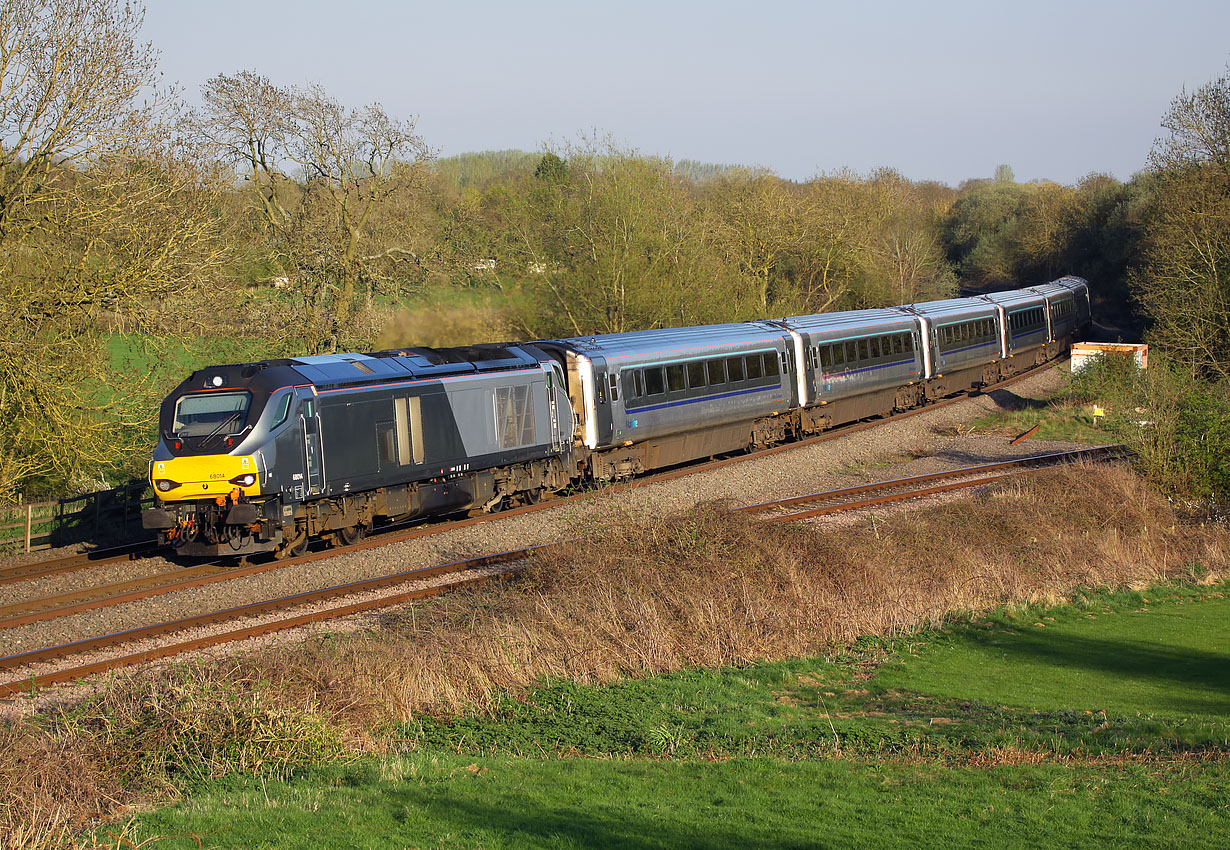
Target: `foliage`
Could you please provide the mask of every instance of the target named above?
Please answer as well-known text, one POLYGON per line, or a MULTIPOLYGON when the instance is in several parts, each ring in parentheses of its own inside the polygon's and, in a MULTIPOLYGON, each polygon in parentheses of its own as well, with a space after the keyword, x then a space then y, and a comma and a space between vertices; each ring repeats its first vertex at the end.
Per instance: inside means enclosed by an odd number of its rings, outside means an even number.
MULTIPOLYGON (((162 94, 139 104, 138 93, 156 81, 152 47, 137 42, 141 11, 117 0, 56 0, 40 3, 18 0, 0 9, 0 247, 0 311, 10 319, 0 343, 0 499, 37 477, 52 478, 65 490, 90 489, 128 435, 156 417, 157 380, 108 372, 102 352, 107 334, 115 330, 141 330, 154 339, 193 330, 196 285, 209 285, 227 253, 217 209, 223 185, 207 158, 185 138, 174 100, 162 94)), ((218 290, 209 300, 225 302, 226 290, 218 290)))
POLYGON ((1096 357, 1087 370, 1074 377, 1071 393, 1075 399, 1102 405, 1107 409, 1106 428, 1136 451, 1148 475, 1161 486, 1179 495, 1230 503, 1230 387, 1196 379, 1164 355, 1152 355, 1147 371, 1138 371, 1129 357, 1096 357))

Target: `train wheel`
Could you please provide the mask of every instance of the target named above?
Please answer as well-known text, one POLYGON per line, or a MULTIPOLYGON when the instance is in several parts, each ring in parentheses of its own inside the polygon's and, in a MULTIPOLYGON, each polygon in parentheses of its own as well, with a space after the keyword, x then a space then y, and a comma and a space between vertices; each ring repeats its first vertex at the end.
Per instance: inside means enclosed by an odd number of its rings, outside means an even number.
POLYGON ((275 552, 275 558, 280 559, 295 557, 302 555, 306 552, 308 547, 309 537, 305 529, 301 529, 296 537, 283 543, 275 552))
POLYGON ((352 545, 362 540, 366 535, 366 527, 360 524, 342 529, 337 532, 334 539, 341 545, 352 545))
POLYGON ((533 505, 538 504, 541 500, 543 492, 542 488, 534 488, 534 489, 523 491, 521 495, 522 503, 526 505, 533 505))

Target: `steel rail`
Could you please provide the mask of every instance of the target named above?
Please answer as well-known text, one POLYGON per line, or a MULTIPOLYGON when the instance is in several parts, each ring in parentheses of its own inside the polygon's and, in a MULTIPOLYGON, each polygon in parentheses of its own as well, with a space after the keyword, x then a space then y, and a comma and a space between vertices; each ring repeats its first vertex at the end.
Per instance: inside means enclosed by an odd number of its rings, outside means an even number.
POLYGON ((840 498, 900 487, 908 487, 934 481, 979 474, 996 470, 1025 466, 1044 466, 1090 459, 1120 456, 1127 448, 1121 444, 1107 445, 994 462, 933 473, 859 485, 736 507, 733 512, 761 512, 824 500, 840 498))
MULTIPOLYGON (((458 573, 526 559, 536 551, 562 544, 550 544, 486 555, 349 583, 139 628, 0 658, 0 669, 14 669, 56 658, 70 657, 110 646, 131 643, 165 634, 295 607, 341 596, 371 591, 445 574, 458 573)), ((14 695, 40 687, 180 653, 279 631, 318 621, 336 618, 430 596, 508 574, 501 573, 490 576, 479 576, 291 617, 169 645, 0 685, 0 697, 14 695)))
POLYGON ((88 568, 126 562, 139 559, 141 555, 158 550, 157 544, 144 543, 77 553, 59 558, 42 560, 24 564, 0 568, 0 585, 82 570, 88 568))

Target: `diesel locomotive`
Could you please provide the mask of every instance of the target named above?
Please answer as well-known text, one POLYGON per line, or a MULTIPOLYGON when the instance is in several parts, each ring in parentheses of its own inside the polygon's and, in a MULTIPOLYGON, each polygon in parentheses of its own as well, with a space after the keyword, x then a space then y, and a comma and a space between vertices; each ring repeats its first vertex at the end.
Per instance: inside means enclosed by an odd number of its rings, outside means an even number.
POLYGON ((1028 289, 903 306, 708 326, 443 349, 411 348, 364 354, 326 355, 211 367, 194 372, 163 402, 150 476, 159 504, 143 514, 143 524, 186 555, 300 554, 314 537, 340 545, 358 541, 377 521, 397 521, 470 509, 496 511, 584 481, 616 479, 701 458, 789 441, 850 421, 906 409, 958 391, 990 384, 1060 355, 1090 318, 1088 283, 1079 278, 1069 277, 1028 289))

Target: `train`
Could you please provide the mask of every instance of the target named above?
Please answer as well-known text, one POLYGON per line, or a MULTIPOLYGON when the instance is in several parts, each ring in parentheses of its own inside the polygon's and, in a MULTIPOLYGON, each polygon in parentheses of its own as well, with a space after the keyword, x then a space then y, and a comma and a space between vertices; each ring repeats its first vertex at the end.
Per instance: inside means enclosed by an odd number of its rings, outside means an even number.
POLYGON ((185 556, 299 555, 317 538, 338 546, 355 543, 376 525, 472 510, 497 511, 586 483, 617 480, 688 462, 797 440, 838 425, 909 409, 958 392, 985 387, 1061 355, 1091 319, 1088 282, 1070 276, 1018 290, 898 306, 723 324, 511 343, 308 356, 209 367, 194 372, 163 401, 150 473, 157 504, 142 515, 143 526, 185 556))

